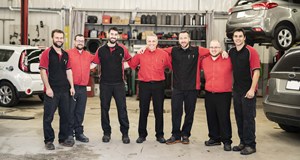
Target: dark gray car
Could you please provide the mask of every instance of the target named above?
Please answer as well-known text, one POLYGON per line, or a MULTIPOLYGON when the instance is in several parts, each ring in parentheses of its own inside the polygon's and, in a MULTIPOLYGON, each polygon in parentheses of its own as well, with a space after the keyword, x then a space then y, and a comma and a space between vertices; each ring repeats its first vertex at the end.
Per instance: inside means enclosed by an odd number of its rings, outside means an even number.
POLYGON ((289 132, 296 132, 300 131, 300 46, 298 47, 292 48, 285 54, 281 58, 270 72, 270 76, 268 90, 268 94, 265 98, 263 103, 264 107, 264 111, 267 118, 272 121, 278 123, 281 128, 289 132))
POLYGON ((271 43, 276 49, 281 50, 286 50, 290 48, 296 41, 300 41, 300 0, 238 0, 234 7, 230 9, 229 13, 230 15, 227 22, 226 27, 227 38, 232 38, 232 33, 235 28, 243 28, 246 32, 247 38, 247 42, 252 43, 271 43))

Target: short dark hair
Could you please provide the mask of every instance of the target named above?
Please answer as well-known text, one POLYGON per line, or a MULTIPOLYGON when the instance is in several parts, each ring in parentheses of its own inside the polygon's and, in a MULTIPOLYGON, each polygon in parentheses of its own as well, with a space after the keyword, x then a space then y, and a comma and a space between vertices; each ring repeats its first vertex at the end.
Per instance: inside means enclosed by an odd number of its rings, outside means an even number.
POLYGON ((111 30, 116 31, 118 32, 118 28, 116 27, 112 27, 110 28, 109 28, 108 32, 109 34, 111 30))
POLYGON ((233 30, 233 34, 236 32, 242 32, 245 38, 246 34, 245 36, 245 30, 242 28, 236 28, 233 30))
POLYGON ((190 38, 189 32, 186 30, 181 30, 178 35, 178 36, 183 33, 187 33, 190 38))
POLYGON ((52 39, 54 37, 54 33, 59 33, 63 34, 64 37, 64 32, 62 30, 58 29, 54 29, 51 34, 52 39))
POLYGON ((75 41, 77 37, 85 37, 81 34, 77 34, 77 36, 76 34, 74 39, 75 41))

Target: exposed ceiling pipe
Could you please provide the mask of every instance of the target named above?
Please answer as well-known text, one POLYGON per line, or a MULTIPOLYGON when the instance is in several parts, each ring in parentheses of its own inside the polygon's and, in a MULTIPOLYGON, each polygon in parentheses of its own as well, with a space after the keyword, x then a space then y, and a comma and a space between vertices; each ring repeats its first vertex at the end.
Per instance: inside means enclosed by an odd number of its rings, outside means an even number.
MULTIPOLYGON (((59 11, 64 9, 62 9, 58 10, 60 9, 49 9, 51 8, 47 9, 49 8, 45 9, 39 9, 29 8, 28 11, 31 12, 35 12, 48 13, 52 13, 61 15, 61 11, 59 11)), ((19 8, 14 7, 10 6, 7 8, 11 11, 21 11, 21 9, 19 8)))

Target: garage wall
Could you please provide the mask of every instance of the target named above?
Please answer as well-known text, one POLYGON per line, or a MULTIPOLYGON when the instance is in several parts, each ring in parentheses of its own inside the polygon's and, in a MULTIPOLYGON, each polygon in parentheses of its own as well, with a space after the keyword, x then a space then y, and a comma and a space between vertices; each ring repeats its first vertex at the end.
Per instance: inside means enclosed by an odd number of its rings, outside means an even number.
MULTIPOLYGON (((197 10, 201 11, 205 10, 212 11, 227 11, 237 0, 55 0, 55 4, 53 0, 29 0, 29 6, 30 10, 29 15, 29 25, 38 25, 42 20, 45 25, 49 27, 49 35, 51 30, 58 28, 63 29, 63 21, 65 20, 61 11, 62 8, 72 8, 70 7, 78 8, 101 9, 128 9, 151 10, 176 10, 180 11, 197 10)), ((14 19, 14 21, 6 22, 4 26, 0 20, 0 37, 4 36, 2 29, 3 27, 5 32, 4 43, 1 37, 0 39, 0 44, 9 44, 10 39, 11 29, 8 29, 13 25, 20 25, 20 12, 18 9, 21 4, 20 0, 0 0, 0 19, 14 19), (10 5, 12 8, 8 9, 10 5)), ((222 19, 220 20, 216 19, 214 25, 212 29, 214 32, 213 38, 222 40, 224 38, 225 24, 226 20, 222 19)), ((50 37, 49 38, 49 42, 51 42, 50 37)))

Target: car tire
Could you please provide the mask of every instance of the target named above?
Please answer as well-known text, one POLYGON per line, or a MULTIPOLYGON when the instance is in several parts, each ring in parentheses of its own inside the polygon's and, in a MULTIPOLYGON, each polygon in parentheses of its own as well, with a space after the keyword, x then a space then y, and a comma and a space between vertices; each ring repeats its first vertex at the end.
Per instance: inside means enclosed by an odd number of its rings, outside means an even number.
POLYGON ((6 107, 11 107, 15 105, 19 102, 19 97, 18 99, 17 93, 15 87, 10 83, 5 81, 0 83, 0 105, 6 107))
POLYGON ((281 124, 277 124, 279 125, 281 129, 285 130, 287 132, 292 133, 296 133, 300 132, 300 128, 298 127, 281 124))
POLYGON ((39 94, 38 96, 43 103, 44 100, 44 94, 39 94))
POLYGON ((294 43, 295 35, 292 29, 288 26, 280 26, 276 28, 274 34, 274 40, 273 38, 272 43, 274 47, 275 48, 280 51, 284 51, 287 50, 292 47, 294 43))

